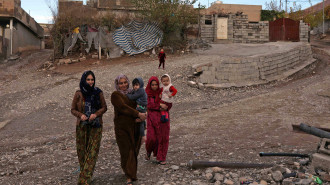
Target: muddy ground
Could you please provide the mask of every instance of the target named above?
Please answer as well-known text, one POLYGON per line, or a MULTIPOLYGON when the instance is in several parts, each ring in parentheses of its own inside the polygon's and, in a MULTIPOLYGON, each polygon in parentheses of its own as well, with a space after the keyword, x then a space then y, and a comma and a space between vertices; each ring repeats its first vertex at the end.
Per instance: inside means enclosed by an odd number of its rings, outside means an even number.
MULTIPOLYGON (((190 160, 215 160, 233 162, 248 162, 281 164, 292 159, 284 158, 259 158, 258 152, 297 152, 311 154, 315 151, 319 138, 309 135, 293 132, 291 124, 306 123, 312 125, 330 128, 330 98, 330 56, 323 51, 330 51, 330 45, 328 41, 315 44, 315 56, 319 61, 300 72, 283 81, 253 87, 222 89, 224 90, 199 89, 188 86, 187 81, 191 65, 218 57, 211 54, 194 53, 181 56, 169 55, 165 71, 157 69, 158 62, 155 57, 144 56, 130 57, 108 61, 102 59, 99 64, 93 65, 95 60, 60 66, 53 71, 38 71, 39 67, 51 57, 52 51, 48 50, 24 53, 19 60, 0 63, 0 113, 0 123, 3 127, 0 131, 0 184, 76 184, 78 163, 75 147, 75 118, 70 113, 71 102, 83 70, 92 69, 96 75, 96 85, 104 91, 108 109, 104 116, 103 135, 99 157, 94 175, 93 184, 124 184, 125 178, 120 168, 118 147, 115 140, 113 126, 113 108, 110 101, 111 94, 114 90, 114 78, 121 73, 127 74, 130 79, 140 76, 146 82, 151 75, 158 76, 166 72, 172 76, 173 84, 179 91, 171 115, 170 147, 168 152, 167 165, 159 166, 153 161, 144 161, 145 150, 143 145, 140 151, 137 184, 209 184, 208 180, 200 173, 185 167, 184 164, 190 160)), ((229 170, 242 175, 249 175, 258 178, 257 171, 251 170, 229 170)))

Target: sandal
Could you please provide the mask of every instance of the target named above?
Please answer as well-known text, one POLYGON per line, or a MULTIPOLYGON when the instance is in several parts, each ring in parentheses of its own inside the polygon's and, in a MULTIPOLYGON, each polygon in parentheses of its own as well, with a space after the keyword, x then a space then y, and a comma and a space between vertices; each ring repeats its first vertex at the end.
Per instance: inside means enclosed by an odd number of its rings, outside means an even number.
POLYGON ((133 185, 133 182, 131 181, 129 182, 127 182, 126 185, 133 185))
POLYGON ((145 160, 148 161, 150 160, 150 156, 152 155, 147 153, 145 156, 145 160))
POLYGON ((167 164, 166 161, 158 161, 158 164, 162 165, 166 165, 167 164))

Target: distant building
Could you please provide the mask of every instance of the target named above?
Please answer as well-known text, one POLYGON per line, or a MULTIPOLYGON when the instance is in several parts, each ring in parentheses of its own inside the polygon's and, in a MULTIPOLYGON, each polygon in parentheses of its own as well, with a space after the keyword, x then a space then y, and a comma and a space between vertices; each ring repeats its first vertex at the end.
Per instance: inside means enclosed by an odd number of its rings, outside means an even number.
POLYGON ((260 21, 261 15, 262 5, 251 5, 231 4, 223 4, 222 1, 214 1, 216 2, 212 3, 210 7, 202 11, 201 12, 202 15, 224 14, 234 14, 238 12, 242 12, 244 14, 248 16, 248 21, 252 22, 256 22, 260 21))
MULTIPOLYGON (((321 3, 318 3, 310 7, 305 9, 306 10, 303 10, 305 14, 314 13, 318 12, 323 10, 323 2, 319 2, 321 3)), ((330 0, 325 0, 324 3, 324 7, 330 6, 330 0)))
POLYGON ((43 39, 44 31, 42 27, 27 13, 21 8, 21 0, 0 0, 0 58, 6 58, 13 54, 27 50, 39 49, 43 49, 43 39))
POLYGON ((83 1, 81 0, 59 0, 59 14, 63 13, 68 10, 71 10, 75 8, 83 8, 82 10, 90 12, 95 12, 94 16, 101 16, 105 14, 106 12, 110 12, 115 14, 118 15, 129 14, 137 10, 136 9, 130 2, 130 0, 87 0, 87 1, 86 5, 83 5, 83 1))

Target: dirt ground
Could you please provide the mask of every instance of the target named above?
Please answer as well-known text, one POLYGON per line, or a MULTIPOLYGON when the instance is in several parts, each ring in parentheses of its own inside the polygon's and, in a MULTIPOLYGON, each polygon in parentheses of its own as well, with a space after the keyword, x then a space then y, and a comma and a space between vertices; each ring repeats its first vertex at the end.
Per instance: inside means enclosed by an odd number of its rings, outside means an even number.
MULTIPOLYGON (((145 150, 143 145, 139 156, 138 179, 137 184, 209 184, 203 173, 189 169, 184 165, 190 160, 212 160, 232 162, 246 162, 282 164, 292 160, 287 158, 259 158, 259 152, 296 152, 310 154, 315 152, 319 138, 305 134, 292 132, 291 124, 307 123, 311 125, 330 128, 330 98, 330 55, 325 54, 330 50, 328 41, 312 42, 318 62, 286 80, 260 86, 217 90, 188 87, 187 80, 192 65, 201 62, 211 60, 218 56, 199 52, 181 56, 168 55, 165 71, 157 69, 158 62, 156 58, 145 56, 127 57, 110 61, 104 60, 94 65, 95 60, 60 66, 53 71, 38 71, 39 67, 51 56, 52 51, 48 50, 26 53, 19 60, 0 63, 0 99, 1 105, 0 128, 0 184, 76 184, 78 163, 75 146, 75 118, 69 113, 73 95, 78 86, 81 75, 84 70, 91 69, 96 73, 96 85, 104 91, 108 109, 104 116, 103 135, 99 157, 93 178, 93 184, 124 184, 125 178, 120 167, 119 154, 114 135, 113 124, 113 108, 110 101, 111 94, 114 90, 114 78, 121 73, 127 74, 130 79, 141 76, 146 82, 151 75, 158 76, 166 72, 172 76, 173 84, 179 91, 171 113, 171 124, 170 145, 167 159, 168 165, 158 166, 154 161, 144 161, 145 150)), ((232 170, 228 171, 259 178, 256 170, 232 170)))

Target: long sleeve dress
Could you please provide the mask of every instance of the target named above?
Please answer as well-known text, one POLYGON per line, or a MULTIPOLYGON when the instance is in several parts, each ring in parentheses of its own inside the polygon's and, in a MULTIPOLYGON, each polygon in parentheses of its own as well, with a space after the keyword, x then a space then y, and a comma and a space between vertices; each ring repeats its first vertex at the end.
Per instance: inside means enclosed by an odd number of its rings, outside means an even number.
MULTIPOLYGON (((158 161, 166 161, 166 157, 168 149, 169 144, 170 122, 170 118, 167 123, 163 123, 159 120, 161 120, 160 105, 160 101, 156 99, 158 98, 152 97, 148 97, 148 102, 147 106, 148 110, 147 123, 147 134, 146 149, 148 154, 149 154, 153 153, 155 157, 156 156, 158 161)), ((170 110, 171 106, 170 107, 169 105, 168 110, 170 110)))
POLYGON ((114 107, 114 116, 115 134, 117 143, 119 148, 121 159, 121 166, 127 178, 134 180, 132 181, 137 180, 137 165, 138 163, 137 158, 141 145, 141 136, 139 136, 139 127, 135 120, 138 116, 139 112, 135 108, 137 104, 133 101, 129 100, 127 96, 123 94, 118 91, 114 91, 111 96, 111 102, 114 107))

